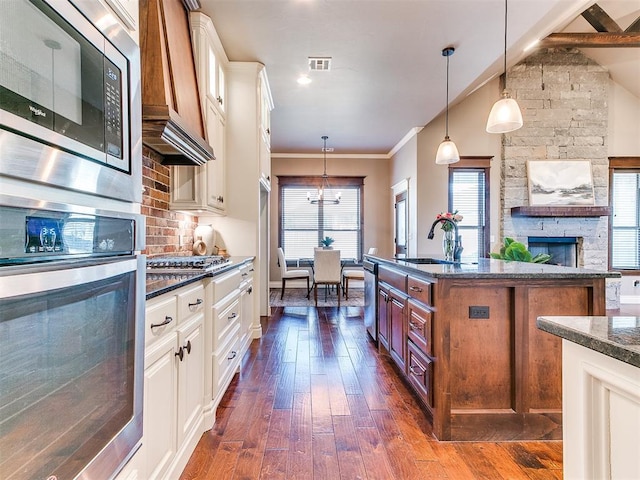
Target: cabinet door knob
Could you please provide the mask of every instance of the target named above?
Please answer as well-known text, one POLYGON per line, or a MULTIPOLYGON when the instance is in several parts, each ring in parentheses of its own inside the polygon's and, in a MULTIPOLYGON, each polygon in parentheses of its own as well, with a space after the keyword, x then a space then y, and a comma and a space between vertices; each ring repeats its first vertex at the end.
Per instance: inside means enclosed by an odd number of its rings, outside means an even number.
POLYGON ((178 351, 174 355, 178 357, 179 357, 180 361, 183 361, 184 355, 184 351, 182 347, 180 347, 178 351))
POLYGON ((252 293, 252 287, 250 287, 247 289, 247 293, 250 294, 252 293))
POLYGON ((188 340, 186 345, 185 345, 184 349, 186 349, 187 353, 190 354, 191 350, 191 344, 190 340, 188 340))
POLYGON ((221 96, 219 96, 218 95, 217 100, 220 105, 223 105, 223 100, 221 96))

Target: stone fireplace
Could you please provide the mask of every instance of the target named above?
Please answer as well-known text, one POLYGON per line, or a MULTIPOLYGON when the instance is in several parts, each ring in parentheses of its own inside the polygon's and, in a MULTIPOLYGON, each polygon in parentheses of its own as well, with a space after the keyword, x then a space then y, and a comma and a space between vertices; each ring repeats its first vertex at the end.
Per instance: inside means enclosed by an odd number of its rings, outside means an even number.
MULTIPOLYGON (((511 237, 528 245, 529 237, 575 238, 576 266, 603 271, 608 268, 608 216, 586 211, 584 217, 574 210, 562 214, 532 215, 518 211, 518 207, 529 206, 526 164, 528 160, 587 160, 591 162, 596 206, 608 206, 608 161, 607 154, 608 112, 607 106, 609 82, 608 71, 576 49, 544 49, 530 56, 509 70, 507 87, 522 109, 524 125, 521 129, 503 135, 501 199, 502 219, 502 237, 511 237)), ((619 290, 619 280, 607 292, 612 301, 607 308, 615 308, 619 290)))

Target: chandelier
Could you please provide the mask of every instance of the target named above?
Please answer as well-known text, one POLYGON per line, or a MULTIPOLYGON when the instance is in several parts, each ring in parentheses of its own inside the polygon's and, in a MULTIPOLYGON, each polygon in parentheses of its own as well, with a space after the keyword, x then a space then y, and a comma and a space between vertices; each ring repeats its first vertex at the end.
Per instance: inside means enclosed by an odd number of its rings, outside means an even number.
POLYGON ((327 149, 326 144, 328 137, 325 135, 321 137, 324 143, 323 147, 324 159, 324 171, 322 176, 320 185, 315 193, 315 198, 312 198, 311 192, 307 192, 307 200, 312 204, 340 204, 341 193, 336 191, 334 199, 327 199, 326 194, 331 189, 326 171, 326 155, 327 149))

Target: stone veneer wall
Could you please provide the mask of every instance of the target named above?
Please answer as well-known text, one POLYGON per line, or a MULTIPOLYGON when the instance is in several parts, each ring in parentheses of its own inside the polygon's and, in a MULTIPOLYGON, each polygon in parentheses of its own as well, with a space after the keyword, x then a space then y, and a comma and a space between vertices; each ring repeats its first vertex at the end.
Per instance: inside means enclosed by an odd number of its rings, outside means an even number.
POLYGON ((150 256, 159 255, 173 255, 192 254, 194 231, 197 224, 197 218, 177 212, 169 210, 170 192, 170 180, 171 168, 161 164, 162 157, 144 146, 143 151, 143 198, 141 212, 146 218, 146 248, 143 252, 150 256))
POLYGON ((545 217, 511 217, 511 207, 529 205, 526 160, 590 160, 592 165, 596 205, 608 205, 608 170, 607 147, 608 116, 607 103, 609 79, 608 71, 575 49, 546 49, 530 56, 510 70, 507 77, 508 89, 521 106, 524 124, 523 128, 503 135, 501 202, 503 215, 502 234, 526 243, 529 236, 579 237, 578 254, 578 266, 605 271, 608 263, 608 217, 549 218, 545 217))

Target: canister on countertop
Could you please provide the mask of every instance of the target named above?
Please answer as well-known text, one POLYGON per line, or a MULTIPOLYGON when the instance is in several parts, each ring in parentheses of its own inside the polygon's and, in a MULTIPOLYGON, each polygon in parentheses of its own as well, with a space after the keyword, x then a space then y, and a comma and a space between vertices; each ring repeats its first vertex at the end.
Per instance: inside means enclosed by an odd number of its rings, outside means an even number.
POLYGON ((215 243, 216 233, 210 224, 197 226, 194 232, 194 236, 193 255, 212 255, 215 243))

